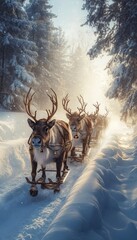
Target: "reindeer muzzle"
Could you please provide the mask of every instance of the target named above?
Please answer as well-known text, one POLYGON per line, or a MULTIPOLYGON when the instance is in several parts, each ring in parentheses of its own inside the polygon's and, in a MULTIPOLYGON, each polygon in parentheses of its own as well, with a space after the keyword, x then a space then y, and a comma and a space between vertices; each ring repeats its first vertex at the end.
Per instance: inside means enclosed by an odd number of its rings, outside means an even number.
POLYGON ((34 136, 31 140, 32 147, 33 145, 36 149, 37 148, 41 147, 42 143, 42 138, 39 136, 34 136))
POLYGON ((72 137, 75 139, 78 139, 79 138, 78 134, 76 134, 72 137))

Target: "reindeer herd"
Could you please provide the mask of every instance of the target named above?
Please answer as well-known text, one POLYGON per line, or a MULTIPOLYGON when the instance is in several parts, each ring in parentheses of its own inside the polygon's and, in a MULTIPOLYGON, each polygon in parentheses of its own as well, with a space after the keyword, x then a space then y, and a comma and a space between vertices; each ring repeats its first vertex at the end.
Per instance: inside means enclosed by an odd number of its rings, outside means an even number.
POLYGON ((33 97, 35 93, 31 93, 32 89, 30 88, 24 100, 24 104, 26 112, 30 118, 28 118, 28 123, 32 130, 32 132, 28 140, 30 157, 31 161, 31 180, 26 178, 27 182, 31 184, 30 193, 32 196, 36 196, 38 194, 38 190, 37 185, 40 184, 42 189, 53 189, 55 192, 60 190, 59 186, 63 183, 69 171, 68 164, 67 166, 68 155, 71 159, 82 162, 90 149, 92 140, 98 140, 101 135, 102 131, 107 128, 108 122, 107 117, 108 113, 107 109, 105 115, 99 115, 99 106, 98 102, 94 104, 95 112, 90 114, 86 112, 86 107, 87 105, 81 95, 78 98, 80 105, 74 113, 69 106, 70 101, 67 94, 62 100, 62 104, 63 108, 66 112, 66 116, 68 119, 68 123, 62 120, 58 120, 52 119, 58 109, 58 102, 57 95, 53 89, 51 89, 52 94, 47 94, 52 104, 52 110, 46 108, 47 117, 45 118, 37 119, 37 110, 32 114, 31 106, 33 97), (51 179, 46 180, 46 172, 51 171, 56 173, 56 181, 52 181, 51 179), (55 170, 47 170, 46 167, 48 164, 53 162, 55 166, 55 170), (42 173, 40 178, 36 180, 38 166, 42 167, 40 170, 42 173), (80 158, 77 157, 76 148, 81 145, 81 151, 80 158))

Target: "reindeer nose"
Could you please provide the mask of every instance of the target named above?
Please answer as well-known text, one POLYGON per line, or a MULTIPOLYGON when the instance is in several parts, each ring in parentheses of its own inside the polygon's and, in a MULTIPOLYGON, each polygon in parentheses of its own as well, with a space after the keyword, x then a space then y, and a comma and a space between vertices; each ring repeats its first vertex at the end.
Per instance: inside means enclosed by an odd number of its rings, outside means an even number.
POLYGON ((74 139, 78 139, 79 138, 77 134, 75 134, 74 137, 74 139))
POLYGON ((32 145, 35 147, 40 147, 42 142, 41 138, 37 136, 36 136, 32 138, 32 145))

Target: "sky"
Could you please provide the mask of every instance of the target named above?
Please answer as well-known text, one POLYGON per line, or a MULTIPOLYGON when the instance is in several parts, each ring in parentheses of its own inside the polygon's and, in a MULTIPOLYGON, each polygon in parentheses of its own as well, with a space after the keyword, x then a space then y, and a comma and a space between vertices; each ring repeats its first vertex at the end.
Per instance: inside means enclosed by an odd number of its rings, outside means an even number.
POLYGON ((84 10, 82 10, 83 0, 50 0, 51 5, 53 6, 52 11, 54 13, 58 16, 57 17, 54 21, 56 25, 56 26, 60 26, 63 30, 65 34, 67 39, 74 44, 74 41, 79 41, 79 37, 80 38, 88 43, 91 42, 92 36, 93 38, 93 33, 91 29, 89 27, 85 26, 82 27, 81 25, 85 23, 86 19, 86 11, 84 10))
MULTIPOLYGON (((26 182, 25 177, 31 177, 31 171, 28 147, 27 142, 30 132, 27 122, 27 115, 23 113, 0 112, 0 206, 0 240, 58 240, 92 240, 136 240, 137 236, 137 164, 137 153, 136 149, 137 135, 137 129, 132 129, 117 121, 109 121, 109 125, 99 142, 91 148, 88 155, 82 164, 80 163, 68 161, 70 172, 64 184, 61 185, 61 191, 55 195, 52 190, 44 190, 39 187, 39 192, 36 198, 29 195, 30 185, 26 182)), ((49 166, 53 169, 56 166, 49 166)))

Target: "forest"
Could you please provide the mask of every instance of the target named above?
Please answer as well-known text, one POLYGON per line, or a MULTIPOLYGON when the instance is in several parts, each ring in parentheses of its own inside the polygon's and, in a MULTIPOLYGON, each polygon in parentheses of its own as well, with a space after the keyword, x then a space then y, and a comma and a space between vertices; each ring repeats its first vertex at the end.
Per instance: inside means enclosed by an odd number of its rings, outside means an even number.
MULTIPOLYGON (((28 4, 25 4, 26 1, 5 1, 0 1, 0 77, 0 104, 6 109, 12 111, 24 111, 23 99, 31 86, 35 92, 37 89, 37 96, 36 101, 41 109, 44 107, 43 102, 47 100, 46 97, 47 97, 46 93, 47 89, 52 88, 56 89, 57 94, 62 95, 72 85, 81 84, 82 76, 82 70, 79 66, 82 62, 85 53, 79 45, 75 50, 72 50, 65 39, 64 34, 61 28, 57 28, 54 26, 53 19, 57 16, 51 11, 52 7, 47 0, 32 1, 28 4)), ((76 90, 74 88, 75 93, 76 95, 76 90)), ((72 95, 73 91, 71 91, 72 95)))
MULTIPOLYGON (((45 92, 50 88, 54 88, 60 96, 67 92, 68 89, 73 89, 71 92, 72 96, 78 94, 77 86, 82 87, 84 77, 86 82, 86 76, 83 76, 82 67, 85 68, 85 63, 84 59, 86 54, 80 45, 74 48, 68 44, 62 29, 54 26, 53 19, 57 17, 52 11, 52 6, 49 0, 30 0, 29 2, 24 0, 2 0, 0 3, 0 104, 6 109, 12 111, 24 111, 23 98, 31 86, 37 93, 36 102, 43 110, 43 102, 46 101, 45 92)), ((83 0, 82 11, 86 11, 87 15, 86 20, 81 27, 87 25, 92 28, 95 35, 95 41, 89 50, 88 54, 91 60, 105 54, 109 55, 109 61, 106 66, 111 79, 105 94, 108 99, 115 99, 119 101, 121 105, 121 119, 127 121, 129 117, 134 124, 137 111, 136 103, 137 101, 137 84, 136 80, 137 72, 136 67, 137 63, 136 58, 137 53, 136 49, 137 41, 136 25, 137 19, 137 4, 135 0, 130 1, 122 0, 116 1, 98 0, 94 1, 90 0, 83 0)))
POLYGON ((110 56, 110 60, 108 63, 107 67, 112 77, 112 82, 106 93, 106 96, 111 99, 118 99, 121 104, 121 117, 124 121, 128 121, 128 118, 131 118, 133 123, 135 122, 137 110, 136 104, 137 102, 137 52, 137 34, 136 30, 137 16, 137 2, 134 0, 128 1, 130 0, 94 0, 96 1, 89 0, 85 0, 83 5, 83 9, 86 9, 88 13, 86 23, 94 29, 96 36, 96 40, 94 44, 89 51, 89 55, 91 59, 95 58, 106 51, 110 56))
POLYGON ((137 127, 136 123, 137 105, 137 72, 136 68, 137 42, 136 24, 137 20, 137 2, 133 0, 0 0, 0 7, 0 156, 0 240, 104 240, 137 240, 137 127), (66 32, 75 36, 69 36, 76 41, 71 41, 66 32), (77 23, 84 31, 78 32, 77 23), (58 119, 52 119, 55 113, 58 119), (59 18, 61 25, 56 25, 59 18), (64 24, 65 20, 68 24, 64 24))

